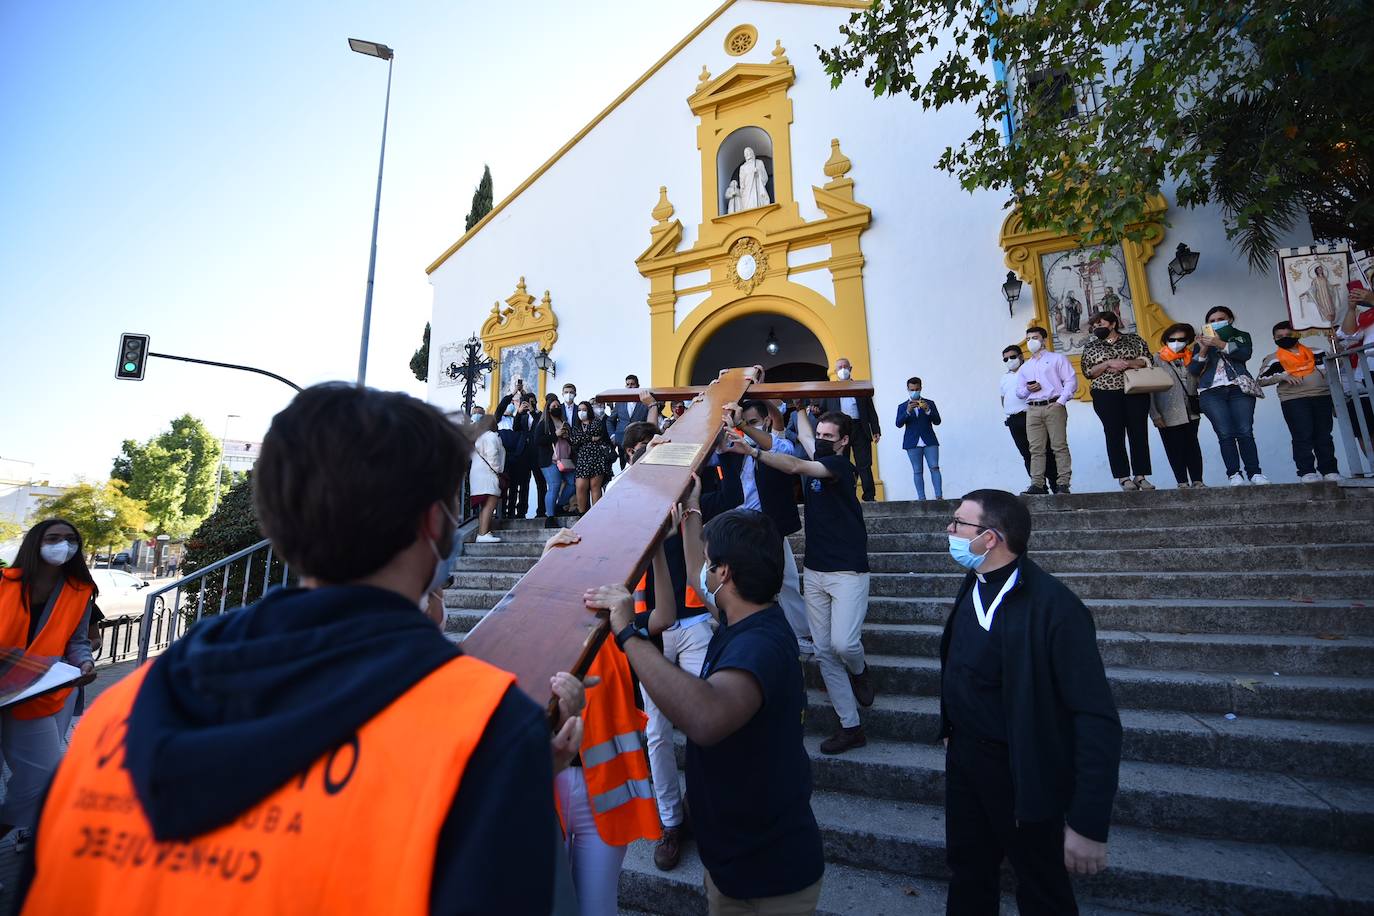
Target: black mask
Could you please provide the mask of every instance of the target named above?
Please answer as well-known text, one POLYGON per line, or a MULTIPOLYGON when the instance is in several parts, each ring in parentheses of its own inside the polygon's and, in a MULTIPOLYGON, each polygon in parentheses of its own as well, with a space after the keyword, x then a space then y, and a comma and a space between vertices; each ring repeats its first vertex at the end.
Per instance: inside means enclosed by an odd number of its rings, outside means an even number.
POLYGON ((824 439, 815 439, 814 457, 818 459, 835 455, 835 443, 830 440, 824 439))
POLYGON ((1106 340, 1112 332, 1110 328, 1095 328, 1092 332, 1097 339, 1102 340, 1106 340))
POLYGON ((1276 340, 1277 345, 1285 349, 1293 349, 1297 347, 1299 343, 1299 339, 1294 337, 1288 336, 1276 340))

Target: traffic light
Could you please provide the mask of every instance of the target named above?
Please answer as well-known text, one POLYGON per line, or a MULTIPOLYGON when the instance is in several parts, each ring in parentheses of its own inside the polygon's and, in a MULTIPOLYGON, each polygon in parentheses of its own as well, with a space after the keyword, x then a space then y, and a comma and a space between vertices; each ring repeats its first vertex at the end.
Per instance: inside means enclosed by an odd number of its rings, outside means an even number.
POLYGON ((116 378, 126 380, 143 380, 150 347, 150 336, 146 334, 125 333, 121 336, 116 369, 116 378))

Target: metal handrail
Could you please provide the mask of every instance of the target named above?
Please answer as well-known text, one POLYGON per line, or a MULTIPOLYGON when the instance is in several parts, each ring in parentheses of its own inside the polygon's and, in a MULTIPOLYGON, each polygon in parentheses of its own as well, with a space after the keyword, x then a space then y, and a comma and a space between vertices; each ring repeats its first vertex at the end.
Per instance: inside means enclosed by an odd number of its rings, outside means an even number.
POLYGON ((1345 449, 1351 478, 1374 477, 1374 455, 1360 448, 1360 442, 1373 443, 1370 425, 1359 402, 1374 398, 1374 374, 1371 370, 1371 364, 1374 360, 1374 343, 1339 349, 1326 359, 1330 393, 1335 411, 1335 418, 1345 449), (1359 366, 1351 366, 1348 356, 1360 355, 1359 366), (1330 372, 1333 367, 1335 374, 1334 381, 1330 372), (1347 405, 1353 405, 1353 410, 1346 410, 1347 405), (1355 419, 1352 426, 1351 413, 1355 419))
MULTIPOLYGON (((164 649, 183 632, 206 615, 205 598, 211 574, 220 573, 218 610, 210 613, 221 613, 248 605, 255 557, 265 551, 259 598, 274 584, 272 575, 273 547, 267 538, 168 584, 151 591, 146 597, 139 635, 138 659, 140 664, 145 661, 154 645, 154 632, 158 637, 157 649, 164 649), (243 584, 237 604, 229 605, 229 586, 231 566, 243 560, 243 584), (193 588, 195 592, 194 618, 183 621, 183 617, 190 617, 189 607, 183 615, 182 596, 193 588), (174 594, 170 617, 161 619, 167 612, 166 601, 161 597, 171 590, 174 594)), ((290 565, 283 560, 279 585, 286 585, 290 575, 290 565)))

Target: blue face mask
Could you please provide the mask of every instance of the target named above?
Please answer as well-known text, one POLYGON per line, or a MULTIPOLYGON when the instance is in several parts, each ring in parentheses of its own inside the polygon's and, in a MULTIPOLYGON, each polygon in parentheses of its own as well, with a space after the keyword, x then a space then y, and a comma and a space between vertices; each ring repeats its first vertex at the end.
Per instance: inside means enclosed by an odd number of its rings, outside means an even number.
POLYGON ((1210 322, 1210 323, 1214 329, 1222 329, 1228 327, 1230 323, 1229 319, 1217 319, 1210 322))
POLYGON ((971 551, 971 539, 961 538, 949 534, 949 552, 952 558, 960 565, 970 570, 976 570, 986 559, 987 554, 977 554, 971 551))
POLYGON ((444 586, 447 582, 461 546, 461 542, 458 534, 459 522, 453 516, 447 507, 440 505, 445 515, 453 525, 452 542, 447 557, 441 556, 434 541, 430 541, 431 547, 437 558, 436 566, 433 575, 420 600, 420 610, 425 610, 430 593, 444 586))
POLYGON ((915 390, 909 390, 908 393, 909 400, 915 401, 921 397, 921 389, 917 389, 915 390))

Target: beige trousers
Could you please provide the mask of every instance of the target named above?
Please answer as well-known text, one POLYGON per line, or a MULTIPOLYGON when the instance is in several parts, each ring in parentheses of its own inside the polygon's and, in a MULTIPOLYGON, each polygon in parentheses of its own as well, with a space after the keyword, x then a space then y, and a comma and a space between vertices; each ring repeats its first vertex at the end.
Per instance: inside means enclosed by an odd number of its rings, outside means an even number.
POLYGON ((737 899, 724 896, 715 885, 708 872, 705 879, 709 916, 750 916, 754 914, 761 916, 809 916, 816 912, 821 888, 820 880, 806 888, 791 894, 764 898, 737 899))
POLYGON ((1045 487, 1046 452, 1052 450, 1056 460, 1059 487, 1070 486, 1071 470, 1071 458, 1067 440, 1067 408, 1062 404, 1055 402, 1048 405, 1027 405, 1026 431, 1030 452, 1030 473, 1032 486, 1045 487))

